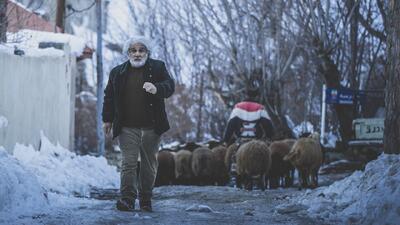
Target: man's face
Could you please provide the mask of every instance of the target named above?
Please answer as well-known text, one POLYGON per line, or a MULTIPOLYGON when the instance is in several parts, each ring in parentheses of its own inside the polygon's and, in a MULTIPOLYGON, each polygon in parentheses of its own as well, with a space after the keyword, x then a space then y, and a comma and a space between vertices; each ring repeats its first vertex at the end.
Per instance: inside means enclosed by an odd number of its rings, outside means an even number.
POLYGON ((135 61, 140 61, 144 59, 147 55, 148 52, 146 46, 141 43, 136 43, 132 45, 131 45, 128 50, 128 54, 129 58, 135 61))
POLYGON ((144 66, 148 57, 148 51, 145 45, 141 43, 135 43, 130 46, 128 50, 128 54, 129 60, 131 64, 134 68, 138 68, 144 66))

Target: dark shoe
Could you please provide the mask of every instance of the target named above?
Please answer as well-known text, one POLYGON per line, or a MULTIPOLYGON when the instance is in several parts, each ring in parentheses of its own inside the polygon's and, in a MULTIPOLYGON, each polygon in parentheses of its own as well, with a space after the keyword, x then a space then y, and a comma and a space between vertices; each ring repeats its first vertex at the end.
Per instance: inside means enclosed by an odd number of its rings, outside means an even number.
POLYGON ((154 211, 152 209, 151 199, 146 200, 148 199, 144 200, 139 200, 139 203, 141 211, 146 212, 150 212, 154 211))
POLYGON ((130 199, 124 198, 120 199, 119 199, 116 204, 116 208, 121 211, 133 211, 134 209, 134 203, 135 201, 130 199))

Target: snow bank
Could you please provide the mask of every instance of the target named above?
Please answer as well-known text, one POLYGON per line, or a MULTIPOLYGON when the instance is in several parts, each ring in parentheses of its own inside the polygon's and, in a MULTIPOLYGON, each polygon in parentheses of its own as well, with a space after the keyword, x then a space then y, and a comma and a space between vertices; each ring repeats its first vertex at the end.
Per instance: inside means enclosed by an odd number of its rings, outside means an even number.
POLYGON ((6 117, 0 115, 0 128, 4 128, 8 126, 8 121, 6 117))
POLYGON ((314 217, 341 223, 364 224, 399 224, 400 218, 400 155, 392 155, 382 154, 378 159, 367 164, 365 171, 357 171, 350 176, 327 187, 321 188, 314 191, 308 191, 303 195, 293 200, 298 204, 306 206, 308 214, 314 217))
POLYGON ((45 208, 48 204, 47 193, 44 188, 42 188, 34 174, 28 170, 16 159, 12 156, 8 154, 4 148, 0 146, 0 220, 6 216, 12 214, 21 214, 45 208))
POLYGON ((40 151, 35 151, 33 147, 17 144, 14 150, 14 155, 18 160, 38 177, 40 184, 49 191, 68 195, 89 196, 91 187, 104 188, 119 188, 119 174, 116 167, 108 165, 105 157, 84 156, 80 156, 64 148, 58 144, 54 146, 42 133, 40 151))

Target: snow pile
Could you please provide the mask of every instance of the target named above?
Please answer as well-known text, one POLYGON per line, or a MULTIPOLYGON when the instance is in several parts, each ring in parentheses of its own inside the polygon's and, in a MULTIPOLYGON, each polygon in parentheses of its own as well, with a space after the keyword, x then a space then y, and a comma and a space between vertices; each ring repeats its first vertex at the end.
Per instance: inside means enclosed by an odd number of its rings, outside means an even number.
POLYGON ((108 165, 105 157, 84 156, 80 156, 64 148, 58 144, 55 147, 42 133, 41 138, 41 146, 40 151, 35 151, 33 147, 17 144, 14 150, 14 156, 25 166, 33 172, 37 176, 40 183, 44 187, 49 191, 69 195, 85 196, 89 197, 91 187, 104 188, 119 188, 119 174, 116 167, 108 165))
POLYGON ((293 201, 307 207, 307 211, 311 216, 337 222, 357 224, 397 224, 400 220, 400 155, 392 155, 382 154, 378 159, 367 164, 365 171, 357 171, 350 176, 327 187, 308 192, 293 201))
POLYGON ((323 143, 324 147, 335 148, 337 140, 338 140, 338 137, 331 131, 327 133, 325 137, 325 142, 324 145, 323 143))
POLYGON ((87 91, 83 91, 81 92, 75 96, 81 99, 79 100, 83 103, 92 102, 97 101, 97 97, 92 93, 87 91))
POLYGON ((20 214, 44 208, 48 205, 47 194, 44 188, 42 188, 34 174, 26 169, 20 162, 12 156, 8 154, 4 148, 0 146, 0 218, 4 218, 6 215, 13 214, 20 214))
POLYGON ((309 121, 305 121, 300 124, 294 127, 293 130, 293 131, 297 138, 298 137, 302 134, 305 133, 313 133, 314 131, 314 127, 309 121))
POLYGON ((0 128, 4 128, 8 126, 8 121, 6 117, 0 115, 0 128))

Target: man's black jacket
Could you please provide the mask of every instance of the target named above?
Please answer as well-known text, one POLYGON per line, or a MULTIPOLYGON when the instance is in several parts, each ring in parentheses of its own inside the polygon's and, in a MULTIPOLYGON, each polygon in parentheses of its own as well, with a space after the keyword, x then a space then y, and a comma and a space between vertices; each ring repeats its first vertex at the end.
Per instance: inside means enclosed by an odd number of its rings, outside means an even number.
MULTIPOLYGON (((155 126, 154 128, 156 133, 160 135, 165 132, 170 128, 165 110, 164 98, 167 98, 172 95, 175 89, 175 85, 173 80, 168 73, 164 63, 161 61, 149 58, 144 66, 144 82, 151 82, 157 87, 157 93, 154 95, 146 92, 145 97, 145 103, 146 111, 150 112, 152 120, 155 126)), ((117 137, 120 133, 122 128, 121 125, 122 94, 125 87, 128 68, 130 65, 128 60, 126 62, 113 68, 110 73, 109 79, 106 87, 104 93, 103 111, 102 112, 103 122, 113 122, 113 138, 117 137)))

